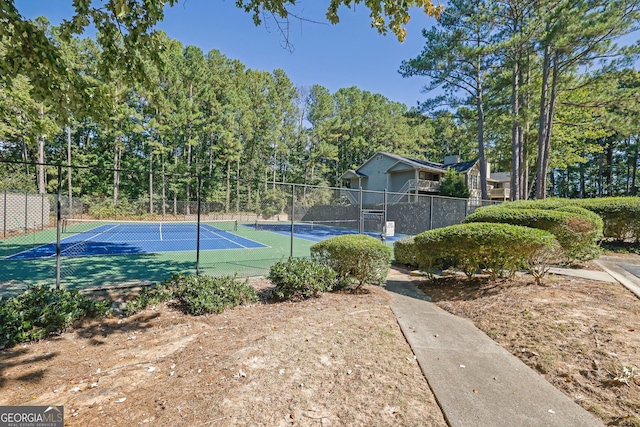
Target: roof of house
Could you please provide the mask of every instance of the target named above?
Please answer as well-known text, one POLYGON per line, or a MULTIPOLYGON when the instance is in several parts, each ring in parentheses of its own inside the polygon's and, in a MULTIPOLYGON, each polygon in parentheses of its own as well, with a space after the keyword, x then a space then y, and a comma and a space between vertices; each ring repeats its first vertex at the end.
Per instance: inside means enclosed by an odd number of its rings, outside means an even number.
POLYGON ((449 168, 453 169, 457 172, 463 173, 468 171, 470 169, 477 163, 477 159, 469 161, 456 163, 445 165, 441 163, 432 162, 418 159, 401 156, 385 152, 381 152, 378 154, 383 154, 404 163, 408 163, 416 168, 424 168, 424 167, 441 171, 445 171, 449 168))
POLYGON ((415 169, 429 169, 435 172, 444 172, 449 168, 451 168, 457 172, 464 173, 473 167, 477 163, 477 159, 475 160, 444 165, 444 164, 406 157, 391 153, 385 152, 377 152, 366 161, 356 170, 351 169, 345 172, 339 179, 365 178, 368 176, 360 171, 364 166, 377 156, 381 154, 396 160, 395 164, 383 172, 387 173, 393 170, 398 170, 398 165, 405 165, 415 169))
POLYGON ((491 173, 490 177, 489 179, 493 181, 500 182, 509 182, 510 180, 510 172, 497 172, 495 173, 491 173))
POLYGON ((348 170, 342 175, 340 179, 363 178, 365 178, 368 176, 356 170, 351 169, 349 170, 348 170))

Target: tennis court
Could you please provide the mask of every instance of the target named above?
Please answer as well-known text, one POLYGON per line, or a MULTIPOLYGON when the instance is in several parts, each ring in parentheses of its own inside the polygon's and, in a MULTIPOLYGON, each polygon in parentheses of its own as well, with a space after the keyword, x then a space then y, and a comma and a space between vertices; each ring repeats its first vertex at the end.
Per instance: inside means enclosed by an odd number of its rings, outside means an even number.
MULTIPOLYGON (((318 242, 332 237, 349 234, 359 234, 359 220, 313 221, 291 222, 262 220, 251 224, 243 224, 243 226, 255 229, 279 234, 289 236, 292 232, 295 237, 315 242, 318 242)), ((364 233, 375 238, 381 239, 381 231, 368 231, 365 229, 364 233)), ((391 242, 407 237, 406 235, 395 235, 386 237, 386 241, 391 242)), ((376 228, 381 229, 381 224, 377 224, 376 228)))
MULTIPOLYGON (((66 220, 63 225, 63 237, 60 242, 61 256, 68 257, 107 255, 120 255, 150 253, 196 251, 198 236, 198 223, 132 222, 81 220, 66 220)), ((237 235, 231 232, 237 229, 237 221, 200 223, 200 250, 252 249, 268 247, 264 244, 237 235)), ((51 242, 11 255, 5 259, 33 259, 56 256, 56 242, 51 242)))
MULTIPOLYGON (((290 256, 299 257, 310 257, 310 248, 315 242, 346 233, 357 233, 357 224, 332 221, 306 223, 296 222, 291 236, 291 222, 222 220, 218 221, 202 221, 200 227, 200 247, 197 253, 197 223, 182 221, 172 222, 100 220, 77 220, 67 219, 61 222, 60 257, 61 282, 64 287, 77 289, 102 288, 148 284, 165 280, 173 273, 195 273, 197 259, 201 274, 250 276, 265 275, 274 263, 290 256)), ((50 228, 42 231, 0 240, 0 294, 5 296, 18 294, 29 284, 52 284, 56 274, 56 228, 50 228)))

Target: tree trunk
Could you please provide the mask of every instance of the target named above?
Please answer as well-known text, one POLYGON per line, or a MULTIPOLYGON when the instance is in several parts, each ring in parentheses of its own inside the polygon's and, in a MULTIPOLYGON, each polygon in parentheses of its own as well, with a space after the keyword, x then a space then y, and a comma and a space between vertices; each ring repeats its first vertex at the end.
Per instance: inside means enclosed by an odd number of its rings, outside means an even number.
POLYGON ((614 145, 613 141, 608 141, 610 142, 606 145, 605 154, 606 154, 605 161, 604 173, 605 183, 605 194, 609 196, 613 196, 612 179, 613 155, 613 145, 614 145))
POLYGON ((225 213, 229 213, 230 207, 230 171, 231 163, 229 159, 227 158, 226 178, 226 182, 225 203, 225 213))
POLYGON ((273 170, 272 189, 276 190, 275 189, 276 175, 277 155, 277 152, 274 148, 274 161, 273 170))
POLYGON ((512 158, 511 167, 512 169, 510 186, 511 184, 511 200, 520 200, 522 193, 522 159, 523 157, 520 131, 521 129, 519 122, 519 78, 520 74, 518 61, 514 60, 512 75, 512 79, 511 110, 514 120, 512 126, 512 158))
POLYGON ((165 166, 165 161, 164 152, 162 152, 161 155, 162 180, 162 217, 164 218, 166 214, 166 187, 165 166))
POLYGON ((72 179, 72 170, 71 166, 72 162, 71 137, 71 127, 69 123, 66 130, 67 136, 67 161, 68 169, 67 174, 68 196, 68 211, 69 216, 73 217, 73 202, 72 179))
POLYGON ((631 195, 636 195, 637 193, 636 180, 638 165, 639 150, 638 149, 638 137, 636 134, 636 140, 634 154, 632 164, 633 164, 632 168, 631 187, 631 195))
POLYGON ((174 171, 173 180, 174 184, 173 193, 173 215, 177 217, 177 190, 176 175, 177 171, 178 159, 177 148, 175 148, 174 151, 174 171))
MULTIPOLYGON (((478 88, 476 99, 477 99, 478 119, 478 143, 480 170, 481 200, 489 200, 487 189, 487 167, 485 158, 484 137, 484 122, 485 118, 484 115, 482 91, 482 83, 478 80, 477 84, 478 88)), ((479 68, 477 73, 480 73, 479 68)))
POLYGON ((546 165, 545 161, 546 149, 546 140, 547 124, 549 109, 549 104, 548 95, 550 71, 551 54, 550 47, 546 46, 544 50, 542 69, 542 79, 539 118, 538 145, 538 156, 536 194, 536 199, 544 199, 546 196, 546 165))
MULTIPOLYGON (((45 169, 44 163, 45 161, 45 135, 39 133, 37 142, 38 158, 38 194, 46 194, 45 169)), ((41 103, 39 111, 39 118, 42 123, 44 120, 44 107, 41 103)))
POLYGON ((149 214, 153 216, 154 211, 153 206, 153 151, 151 147, 149 157, 149 214))
MULTIPOLYGON (((192 145, 191 147, 192 129, 192 125, 189 118, 188 130, 187 143, 187 168, 186 191, 186 215, 190 215, 190 185, 191 167, 192 145)), ((191 113, 192 106, 193 102, 193 84, 190 84, 189 89, 189 112, 191 113)))
POLYGON ((581 199, 585 197, 585 178, 584 163, 580 163, 579 168, 579 198, 582 198, 581 199))
MULTIPOLYGON (((520 187, 521 185, 520 199, 525 200, 529 198, 529 179, 530 173, 529 148, 529 142, 527 139, 531 133, 531 126, 532 126, 529 113, 527 114, 525 127, 520 126, 519 137, 519 144, 522 156, 521 164, 522 172, 520 178, 520 187)), ((531 63, 530 54, 527 52, 526 69, 526 89, 522 103, 527 113, 530 111, 531 101, 531 94, 530 90, 531 84, 531 63)))
POLYGON ((119 173, 120 165, 121 151, 119 141, 120 143, 120 137, 116 137, 115 141, 114 150, 114 160, 113 183, 113 206, 116 207, 118 200, 119 185, 120 179, 120 171, 119 173))
POLYGON ((603 164, 604 158, 603 160, 602 155, 598 156, 600 157, 598 164, 598 187, 597 194, 598 192, 598 197, 603 197, 603 164))
POLYGON ((240 159, 239 157, 236 163, 236 213, 240 213, 240 159))

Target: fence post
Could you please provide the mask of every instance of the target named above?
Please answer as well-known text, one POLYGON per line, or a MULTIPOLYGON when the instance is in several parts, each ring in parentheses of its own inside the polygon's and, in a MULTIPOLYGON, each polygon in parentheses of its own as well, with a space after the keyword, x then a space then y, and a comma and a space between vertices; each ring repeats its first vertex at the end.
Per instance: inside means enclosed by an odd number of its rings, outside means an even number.
POLYGON ((7 190, 5 187, 4 192, 3 213, 3 237, 7 238, 6 237, 7 227, 7 215, 8 217, 7 210, 7 190))
POLYGON ((359 188, 359 234, 363 234, 364 232, 364 224, 363 203, 363 190, 361 186, 359 188))
POLYGON ((61 204, 60 200, 61 194, 61 167, 62 166, 58 165, 58 185, 56 203, 56 288, 60 290, 61 280, 61 204))
POLYGON ((383 229, 382 236, 382 243, 386 243, 387 231, 387 197, 388 197, 387 193, 387 189, 385 187, 384 191, 383 202, 383 218, 382 231, 383 229))
POLYGON ((41 197, 41 230, 44 230, 44 204, 45 194, 42 194, 41 197))
POLYGON ((430 196, 430 213, 429 226, 429 230, 433 229, 433 204, 434 196, 430 196))
POLYGON ((196 265, 196 276, 200 276, 200 234, 201 212, 201 177, 199 174, 197 177, 197 234, 196 265))
POLYGON ((24 232, 26 235, 27 231, 28 227, 27 228, 28 222, 28 195, 29 195, 28 191, 25 191, 25 213, 24 220, 25 218, 24 225, 24 232))
POLYGON ((293 258, 294 242, 294 225, 295 217, 294 219, 295 207, 295 188, 296 188, 295 184, 292 184, 291 210, 291 223, 290 244, 290 258, 293 258))

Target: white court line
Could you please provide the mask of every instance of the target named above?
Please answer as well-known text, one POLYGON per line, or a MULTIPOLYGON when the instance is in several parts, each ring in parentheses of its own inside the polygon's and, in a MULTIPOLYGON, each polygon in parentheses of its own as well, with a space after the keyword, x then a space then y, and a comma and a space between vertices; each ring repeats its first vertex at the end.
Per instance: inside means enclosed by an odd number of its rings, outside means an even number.
MULTIPOLYGON (((66 251, 103 234, 120 225, 114 225, 114 226, 87 239, 85 239, 65 249, 66 251)), ((39 249, 52 244, 56 244, 58 242, 54 241, 49 243, 38 246, 34 248, 28 249, 4 258, 5 259, 11 258, 18 255, 39 249)), ((45 257, 40 258, 48 258, 56 256, 55 253, 45 257)), ((73 235, 67 238, 75 236, 82 233, 82 232, 73 235)), ((62 239, 61 242, 62 243, 64 239, 62 239)))
POLYGON ((159 225, 160 231, 160 241, 164 240, 163 239, 162 230, 162 221, 159 225))
POLYGON ((239 243, 227 238, 226 237, 219 234, 213 230, 209 230, 205 228, 204 231, 206 231, 210 233, 220 237, 223 239, 228 241, 245 249, 249 249, 249 248, 239 243))

